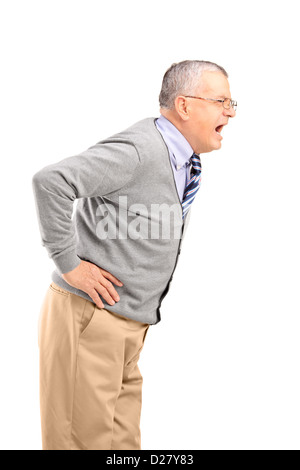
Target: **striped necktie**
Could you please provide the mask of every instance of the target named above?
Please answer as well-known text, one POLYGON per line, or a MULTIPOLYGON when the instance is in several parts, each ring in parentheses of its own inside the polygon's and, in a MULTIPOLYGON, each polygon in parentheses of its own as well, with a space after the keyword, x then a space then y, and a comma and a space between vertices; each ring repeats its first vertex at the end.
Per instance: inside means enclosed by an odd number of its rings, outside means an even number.
POLYGON ((190 160, 192 164, 191 173, 191 178, 187 184, 184 191, 182 203, 183 215, 183 220, 185 216, 199 189, 201 181, 201 168, 202 170, 200 156, 194 153, 190 160))

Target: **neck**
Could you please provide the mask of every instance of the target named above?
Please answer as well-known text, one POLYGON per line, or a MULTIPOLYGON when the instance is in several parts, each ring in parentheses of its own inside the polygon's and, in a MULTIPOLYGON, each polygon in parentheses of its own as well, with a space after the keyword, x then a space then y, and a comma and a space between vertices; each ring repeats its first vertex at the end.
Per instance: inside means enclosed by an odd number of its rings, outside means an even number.
POLYGON ((179 117, 177 113, 172 110, 165 109, 161 109, 160 111, 161 115, 165 117, 167 119, 174 125, 190 144, 194 152, 198 154, 201 152, 197 151, 195 142, 184 121, 179 117))

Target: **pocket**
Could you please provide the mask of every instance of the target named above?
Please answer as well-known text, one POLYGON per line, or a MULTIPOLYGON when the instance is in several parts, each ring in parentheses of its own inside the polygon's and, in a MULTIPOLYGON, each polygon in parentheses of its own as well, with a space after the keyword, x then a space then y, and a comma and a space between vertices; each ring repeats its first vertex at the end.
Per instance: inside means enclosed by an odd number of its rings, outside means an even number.
POLYGON ((143 339, 143 346, 145 341, 145 340, 150 327, 150 325, 149 323, 146 327, 143 339))
POLYGON ((70 292, 54 283, 55 282, 52 282, 49 287, 52 291, 57 293, 63 295, 67 296, 70 295, 70 292))
POLYGON ((81 339, 87 332, 92 324, 93 320, 94 319, 97 306, 93 303, 87 300, 85 306, 81 321, 80 336, 81 339))
POLYGON ((125 365, 125 367, 132 366, 133 364, 137 363, 140 357, 140 355, 143 349, 145 341, 145 339, 149 330, 150 325, 148 324, 145 329, 142 340, 142 343, 140 347, 136 353, 125 365))

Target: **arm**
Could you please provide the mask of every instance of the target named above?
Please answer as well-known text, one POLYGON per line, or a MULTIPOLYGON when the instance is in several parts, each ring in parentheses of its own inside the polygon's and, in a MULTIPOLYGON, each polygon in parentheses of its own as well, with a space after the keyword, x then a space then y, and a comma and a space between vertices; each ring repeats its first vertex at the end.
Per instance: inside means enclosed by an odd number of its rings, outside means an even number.
POLYGON ((67 282, 71 285, 87 292, 93 300, 97 299, 98 307, 102 304, 96 291, 102 290, 101 295, 111 297, 106 292, 108 288, 117 295, 108 278, 116 283, 116 278, 91 263, 84 262, 76 255, 76 235, 72 220, 73 206, 75 199, 85 197, 103 196, 124 186, 132 177, 135 169, 140 161, 135 147, 127 141, 119 141, 107 140, 93 146, 78 155, 66 158, 56 163, 44 167, 33 176, 32 183, 42 243, 46 248, 50 257, 54 262, 57 268, 67 282), (98 283, 102 281, 106 285, 103 289, 98 283), (105 283, 103 277, 107 277, 105 283))

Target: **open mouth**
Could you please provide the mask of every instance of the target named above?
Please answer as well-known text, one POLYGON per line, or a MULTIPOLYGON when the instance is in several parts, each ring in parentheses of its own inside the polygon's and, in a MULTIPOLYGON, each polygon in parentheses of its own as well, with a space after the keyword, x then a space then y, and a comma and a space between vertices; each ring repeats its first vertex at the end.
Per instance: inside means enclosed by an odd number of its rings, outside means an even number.
POLYGON ((222 125, 220 125, 216 127, 215 130, 220 136, 220 134, 224 126, 222 125))

